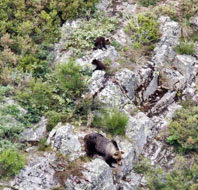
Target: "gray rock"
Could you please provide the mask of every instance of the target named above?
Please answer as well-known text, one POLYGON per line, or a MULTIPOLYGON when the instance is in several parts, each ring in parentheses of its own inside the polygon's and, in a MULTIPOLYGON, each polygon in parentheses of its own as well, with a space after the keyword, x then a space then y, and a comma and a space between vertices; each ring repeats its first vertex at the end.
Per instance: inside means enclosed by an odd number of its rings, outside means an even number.
POLYGON ((67 179, 66 184, 66 190, 80 190, 84 189, 91 190, 102 190, 100 189, 109 190, 116 190, 116 187, 113 182, 112 169, 107 165, 105 161, 102 160, 97 158, 92 161, 88 163, 86 163, 83 167, 86 169, 81 173, 83 173, 83 177, 79 177, 78 181, 81 183, 76 183, 77 180, 73 180, 76 179, 71 177, 72 178, 67 179))
POLYGON ((183 75, 181 75, 181 73, 175 70, 172 70, 167 68, 163 68, 160 72, 160 80, 159 78, 161 86, 161 87, 169 90, 176 90, 183 89, 185 87, 185 83, 186 81, 183 75))
POLYGON ((189 20, 190 25, 197 31, 198 31, 198 16, 194 16, 196 17, 191 17, 189 20))
POLYGON ((111 107, 115 107, 120 108, 127 104, 131 103, 127 96, 126 97, 125 92, 123 92, 119 85, 116 84, 111 81, 108 81, 106 84, 105 88, 100 92, 98 94, 97 98, 100 102, 105 104, 111 107))
POLYGON ((158 87, 158 72, 154 72, 153 74, 153 78, 146 89, 143 94, 143 99, 146 100, 152 95, 154 94, 158 87))
POLYGON ((131 70, 124 68, 126 69, 122 69, 121 71, 116 73, 115 76, 116 79, 119 83, 128 93, 128 97, 133 101, 135 98, 135 91, 139 82, 137 77, 135 73, 133 71, 129 71, 131 70))
POLYGON ((191 83, 193 78, 195 77, 198 71, 196 67, 194 66, 198 65, 198 60, 196 58, 189 55, 177 55, 175 58, 173 65, 174 63, 174 65, 181 74, 182 72, 182 74, 185 78, 187 82, 187 83, 191 83))
POLYGON ((78 139, 78 136, 73 133, 74 126, 73 126, 69 124, 63 125, 60 122, 50 133, 47 142, 49 144, 51 144, 53 149, 56 150, 60 151, 64 156, 69 155, 70 162, 71 161, 72 161, 79 157, 80 155, 81 149, 81 145, 78 139))
POLYGON ((88 84, 89 84, 88 89, 88 93, 90 93, 92 95, 96 94, 104 85, 105 79, 105 73, 104 71, 96 70, 97 71, 93 72, 92 77, 89 79, 88 84))
POLYGON ((58 182, 57 181, 54 177, 54 169, 51 167, 50 162, 53 162, 55 159, 55 154, 44 153, 46 154, 44 156, 38 155, 31 156, 31 158, 28 163, 23 170, 22 168, 21 172, 15 178, 13 183, 15 187, 21 190, 49 190, 53 188, 54 187, 58 186, 58 182))
POLYGON ((38 142, 47 135, 46 125, 47 123, 47 119, 43 117, 42 117, 40 122, 33 127, 31 128, 25 129, 20 135, 20 141, 23 142, 38 142))
POLYGON ((152 59, 154 63, 158 66, 163 66, 167 63, 171 63, 175 56, 176 56, 176 52, 174 50, 175 45, 177 45, 181 36, 181 29, 180 25, 176 22, 169 19, 171 18, 167 17, 160 17, 160 28, 162 35, 160 42, 159 42, 154 50, 154 55, 152 59))
POLYGON ((174 91, 172 92, 168 92, 156 103, 154 107, 152 107, 151 112, 152 113, 154 114, 159 113, 163 111, 165 109, 171 104, 174 102, 174 99, 177 93, 178 92, 174 91))
POLYGON ((106 11, 109 6, 111 5, 112 1, 113 0, 100 0, 100 1, 96 6, 97 9, 104 11, 106 11))
POLYGON ((150 135, 151 131, 150 131, 152 127, 153 123, 152 122, 144 113, 140 112, 139 112, 133 117, 129 116, 129 120, 127 126, 126 125, 126 130, 125 134, 129 139, 130 140, 135 143, 135 145, 137 156, 142 152, 143 148, 147 141, 147 137, 150 135))

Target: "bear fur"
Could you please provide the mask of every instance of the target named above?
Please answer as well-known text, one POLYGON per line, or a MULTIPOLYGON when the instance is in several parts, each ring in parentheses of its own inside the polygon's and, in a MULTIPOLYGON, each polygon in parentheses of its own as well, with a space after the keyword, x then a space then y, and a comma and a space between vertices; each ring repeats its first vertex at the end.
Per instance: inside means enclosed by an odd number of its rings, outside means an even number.
POLYGON ((106 66, 100 61, 96 59, 95 58, 92 62, 92 64, 96 66, 96 69, 94 70, 106 70, 106 66))
POLYGON ((107 49, 106 45, 110 45, 110 43, 109 39, 105 39, 105 38, 101 36, 97 38, 96 38, 94 46, 95 46, 94 49, 94 50, 99 49, 103 49, 103 48, 107 49))
POLYGON ((107 139, 107 138, 100 134, 96 133, 93 133, 86 135, 84 139, 85 146, 85 150, 87 154, 89 157, 93 157, 96 153, 97 154, 103 157, 107 164, 111 167, 113 167, 112 164, 118 164, 120 167, 122 164, 122 154, 124 154, 124 152, 120 151, 116 142, 117 141, 107 139))

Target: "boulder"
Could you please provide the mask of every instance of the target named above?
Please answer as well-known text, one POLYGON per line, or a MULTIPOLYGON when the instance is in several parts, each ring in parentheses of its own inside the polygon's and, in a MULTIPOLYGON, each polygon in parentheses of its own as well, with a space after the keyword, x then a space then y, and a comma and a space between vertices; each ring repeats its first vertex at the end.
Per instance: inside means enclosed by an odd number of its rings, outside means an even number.
POLYGON ((30 142, 34 143, 35 141, 35 143, 39 142, 42 138, 46 137, 47 133, 46 125, 47 123, 47 119, 43 117, 42 117, 40 122, 34 126, 35 127, 25 129, 20 135, 20 141, 23 142, 30 142))
POLYGON ((73 126, 70 124, 63 125, 60 123, 50 132, 47 142, 49 145, 50 143, 54 151, 55 150, 56 150, 63 154, 64 156, 69 155, 70 162, 76 159, 81 156, 81 143, 80 143, 77 135, 73 133, 74 126, 73 126))
POLYGON ((134 72, 129 70, 130 69, 125 68, 123 69, 119 72, 118 71, 115 75, 115 78, 119 83, 127 92, 129 98, 133 101, 134 101, 135 97, 135 91, 139 82, 138 79, 138 78, 134 72))
POLYGON ((185 86, 186 81, 185 78, 179 71, 170 69, 168 68, 163 68, 160 72, 160 77, 159 79, 161 87, 169 90, 180 90, 184 88, 185 86))
POLYGON ((130 116, 129 115, 129 120, 127 126, 126 125, 126 130, 125 134, 128 139, 133 142, 134 142, 137 155, 137 156, 140 155, 143 149, 143 148, 147 141, 147 137, 150 135, 151 131, 151 129, 153 125, 152 121, 143 113, 142 112, 138 112, 134 117, 130 116))
POLYGON ((83 175, 84 176, 79 177, 78 176, 76 180, 76 177, 72 176, 69 178, 67 180, 65 184, 66 186, 66 190, 80 190, 84 189, 101 190, 101 189, 108 190, 116 190, 116 185, 114 185, 113 179, 112 170, 104 160, 96 158, 92 161, 88 163, 84 164, 83 168, 86 168, 82 171, 83 175))
POLYGON ((198 30, 198 16, 194 16, 193 18, 192 16, 189 20, 190 25, 194 28, 192 29, 195 29, 197 32, 198 30))
POLYGON ((38 154, 33 156, 32 155, 28 163, 15 178, 12 182, 12 186, 13 186, 18 189, 23 190, 49 190, 53 188, 58 186, 58 181, 54 178, 54 174, 55 172, 50 163, 54 161, 56 159, 55 154, 47 153, 46 153, 42 156, 38 154))
POLYGON ((179 42, 179 40, 181 36, 181 27, 178 22, 173 21, 168 17, 163 17, 165 16, 161 17, 160 16, 159 22, 160 20, 160 30, 162 34, 160 41, 154 50, 154 55, 152 59, 156 66, 163 66, 167 63, 171 63, 175 56, 176 56, 176 51, 175 53, 174 48, 179 42))
POLYGON ((195 77, 198 72, 198 70, 196 66, 197 64, 198 66, 198 61, 195 57, 188 55, 178 55, 175 58, 174 63, 173 63, 175 68, 176 67, 179 72, 184 76, 186 81, 188 82, 186 83, 191 83, 193 78, 195 77))
POLYGON ((125 105, 131 103, 131 102, 127 96, 126 96, 125 92, 121 89, 119 85, 116 84, 112 81, 108 81, 105 86, 105 87, 102 91, 98 93, 97 99, 102 103, 111 107, 114 107, 121 108, 125 105))

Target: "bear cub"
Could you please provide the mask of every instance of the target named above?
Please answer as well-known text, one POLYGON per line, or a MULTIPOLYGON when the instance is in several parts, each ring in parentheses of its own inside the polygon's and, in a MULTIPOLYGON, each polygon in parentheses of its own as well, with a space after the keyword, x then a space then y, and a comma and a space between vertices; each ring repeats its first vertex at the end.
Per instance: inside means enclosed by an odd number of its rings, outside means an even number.
POLYGON ((93 157, 95 153, 103 157, 107 164, 111 167, 113 167, 112 164, 118 164, 120 167, 122 164, 122 154, 124 154, 124 152, 119 150, 118 146, 116 142, 117 141, 107 139, 107 138, 100 134, 96 133, 93 133, 86 135, 84 139, 85 146, 85 150, 87 154, 89 157, 93 157))
POLYGON ((106 66, 100 61, 96 59, 95 58, 92 62, 92 64, 96 66, 96 69, 94 70, 106 70, 106 66))
POLYGON ((95 46, 94 49, 94 50, 99 49, 103 49, 103 48, 107 49, 106 45, 110 45, 110 40, 109 39, 105 39, 105 38, 101 36, 96 38, 94 46, 95 46))

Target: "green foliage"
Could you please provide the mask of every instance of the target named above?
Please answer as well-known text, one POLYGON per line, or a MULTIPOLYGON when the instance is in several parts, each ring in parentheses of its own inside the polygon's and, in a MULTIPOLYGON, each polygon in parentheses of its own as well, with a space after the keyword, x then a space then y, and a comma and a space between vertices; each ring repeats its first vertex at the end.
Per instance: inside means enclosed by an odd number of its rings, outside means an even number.
POLYGON ((1 152, 0 153, 0 178, 3 178, 13 176, 19 173, 22 168, 24 167, 25 163, 25 159, 23 155, 19 152, 14 149, 7 149, 1 152))
POLYGON ((185 152, 191 150, 198 150, 198 106, 187 106, 189 107, 185 107, 178 111, 177 111, 170 124, 169 129, 170 136, 167 138, 167 142, 176 146, 177 149, 181 152, 185 152))
POLYGON ((14 140, 18 138, 18 136, 25 128, 25 126, 26 122, 24 118, 24 114, 19 110, 18 106, 14 105, 15 104, 11 105, 4 104, 0 112, 0 140, 1 140, 5 138, 10 140, 14 140))
POLYGON ((49 53, 53 48, 53 44, 59 39, 60 35, 60 27, 66 20, 70 18, 74 18, 78 16, 83 15, 87 12, 87 14, 94 11, 94 6, 99 0, 88 0, 84 1, 80 0, 72 0, 74 1, 66 0, 30 0, 26 1, 22 0, 2 0, 0 3, 0 50, 1 48, 0 57, 0 67, 16 67, 18 64, 25 71, 32 72, 34 77, 43 77, 48 71, 48 66, 51 60, 51 54, 49 53))
POLYGON ((62 113, 58 113, 55 111, 48 111, 46 114, 46 116, 48 120, 47 126, 47 130, 50 131, 59 123, 57 122, 60 122, 63 116, 63 114, 62 113))
POLYGON ((158 24, 155 17, 152 15, 140 14, 135 18, 130 20, 127 27, 125 28, 125 32, 126 32, 130 35, 133 42, 134 49, 135 48, 140 48, 144 45, 149 45, 152 43, 157 41, 159 37, 158 32, 158 24))
POLYGON ((198 186, 198 165, 194 163, 193 164, 188 162, 182 158, 178 158, 177 162, 174 166, 172 170, 167 172, 159 168, 160 167, 152 166, 146 159, 142 159, 139 163, 134 166, 134 171, 138 173, 142 174, 146 177, 147 183, 148 188, 154 190, 177 190, 175 189, 184 190, 196 190, 198 186))
POLYGON ((109 111, 105 111, 100 115, 96 115, 94 119, 93 124, 95 126, 104 128, 109 132, 115 135, 125 135, 125 128, 128 122, 128 116, 125 114, 116 109, 109 111))
POLYGON ((82 20, 78 27, 74 30, 70 31, 70 26, 67 28, 68 32, 64 38, 68 41, 65 48, 68 49, 68 48, 72 50, 75 54, 79 56, 86 50, 94 47, 94 42, 97 37, 102 36, 109 36, 110 32, 116 29, 117 23, 118 23, 116 19, 113 17, 108 18, 105 14, 106 13, 96 13, 94 17, 89 20, 89 22, 82 20))
POLYGON ((49 109, 49 108, 52 103, 52 91, 53 89, 51 85, 47 83, 43 83, 42 81, 38 80, 36 81, 32 79, 29 83, 27 89, 26 87, 23 91, 19 91, 17 97, 17 99, 21 102, 24 107, 24 108, 33 113, 35 113, 35 115, 40 114, 43 112, 44 112, 49 109))
POLYGON ((83 74, 81 71, 81 70, 80 66, 77 65, 74 60, 71 60, 67 63, 58 65, 56 69, 56 75, 59 85, 60 83, 60 88, 65 91, 67 91, 68 94, 75 95, 80 95, 85 87, 86 86, 85 79, 83 76, 83 74))
POLYGON ((180 44, 175 47, 175 51, 179 54, 183 54, 192 55, 195 53, 195 46, 193 42, 181 42, 180 44))
POLYGON ((143 6, 147 7, 151 5, 156 5, 156 3, 160 0, 139 0, 139 3, 143 6))
POLYGON ((182 17, 184 17, 188 19, 196 14, 198 10, 198 0, 184 0, 180 2, 180 6, 179 6, 182 13, 182 17))
POLYGON ((175 7, 172 6, 174 5, 160 5, 154 8, 154 10, 155 14, 160 16, 161 15, 169 16, 171 19, 172 20, 178 21, 178 15, 177 11, 175 7))
POLYGON ((47 139, 46 138, 42 138, 44 139, 41 139, 38 145, 39 151, 45 151, 48 146, 46 143, 47 139))

